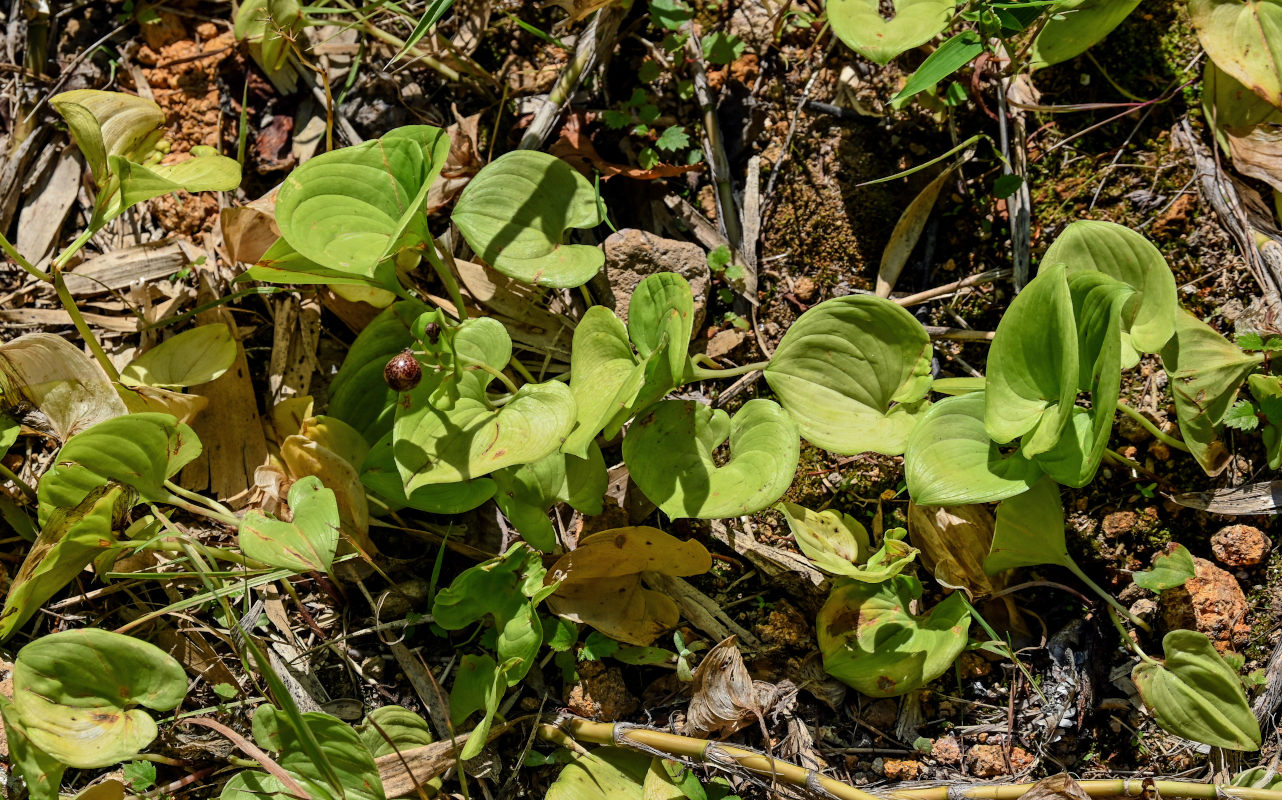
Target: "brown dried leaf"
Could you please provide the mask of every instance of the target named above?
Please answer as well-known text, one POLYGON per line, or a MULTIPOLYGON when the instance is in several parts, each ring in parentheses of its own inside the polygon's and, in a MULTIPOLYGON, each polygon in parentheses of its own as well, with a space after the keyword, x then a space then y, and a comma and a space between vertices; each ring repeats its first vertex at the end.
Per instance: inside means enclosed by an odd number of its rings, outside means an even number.
POLYGON ((708 652, 694 672, 692 681, 693 695, 682 734, 699 738, 714 736, 724 738, 757 720, 761 720, 776 703, 780 693, 775 685, 762 681, 753 681, 749 674, 737 645, 737 637, 731 636, 718 644, 708 652))
POLYGON ((158 412, 170 414, 185 424, 191 424, 200 412, 208 406, 209 401, 207 397, 142 385, 132 387, 116 386, 117 390, 129 413, 158 412))
POLYGON ((15 405, 20 398, 39 411, 49 432, 60 441, 103 420, 126 414, 128 410, 102 368, 92 359, 62 337, 43 333, 35 333, 22 336, 0 345, 0 391, 5 394, 5 405, 15 405))
POLYGON ((317 476, 324 486, 334 491, 344 536, 363 554, 370 555, 378 552, 369 537, 369 511, 367 497, 357 469, 350 462, 327 447, 302 435, 294 435, 286 438, 281 446, 281 457, 293 481, 308 476, 317 476))
MULTIPOLYGON (((427 212, 432 213, 449 204, 467 184, 482 166, 479 141, 479 113, 466 117, 460 117, 455 109, 456 122, 445 128, 451 143, 449 152, 440 176, 430 189, 426 201, 427 212)), ((488 11, 484 14, 488 19, 488 11)))
POLYGON ((917 195, 903 212, 896 224, 881 259, 875 290, 876 296, 888 298, 923 231, 932 211, 939 193, 956 168, 956 164, 940 173, 917 195))
POLYGON ((1066 773, 1060 773, 1040 780, 1022 796, 1021 800, 1089 800, 1089 796, 1081 786, 1070 776, 1066 773))
POLYGON ((908 525, 911 541, 920 549, 922 562, 943 587, 963 590, 971 598, 992 594, 999 586, 998 579, 986 574, 983 563, 992 542, 994 521, 992 514, 982 505, 970 505, 951 507, 922 507, 910 502, 908 513, 908 525))
POLYGON ((701 574, 711 568, 711 556, 703 545, 693 540, 681 541, 657 529, 648 527, 628 527, 601 532, 584 538, 577 549, 561 557, 546 575, 546 585, 562 582, 547 602, 554 613, 571 620, 589 625, 620 641, 641 646, 649 645, 663 632, 674 627, 679 620, 679 609, 670 596, 642 587, 641 576, 644 571, 679 576, 701 574))

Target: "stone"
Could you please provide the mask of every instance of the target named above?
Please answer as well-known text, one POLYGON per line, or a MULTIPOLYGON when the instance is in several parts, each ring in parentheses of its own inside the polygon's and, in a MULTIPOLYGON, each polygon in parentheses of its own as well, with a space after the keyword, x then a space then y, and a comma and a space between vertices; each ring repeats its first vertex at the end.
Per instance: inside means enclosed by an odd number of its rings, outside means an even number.
POLYGON ((944 736, 933 741, 930 756, 943 764, 952 765, 961 764, 961 750, 958 740, 952 736, 944 736))
POLYGON ((664 272, 673 272, 681 275, 690 283, 694 299, 694 313, 693 330, 700 331, 703 322, 711 283, 711 277, 706 254, 701 247, 694 243, 664 238, 636 229, 623 229, 609 236, 604 242, 605 264, 604 281, 599 275, 593 279, 591 286, 594 294, 626 323, 628 306, 637 285, 649 275, 664 272))
POLYGON ((1128 511, 1121 511, 1111 513, 1105 516, 1102 523, 1102 528, 1105 535, 1111 538, 1119 536, 1130 531, 1137 524, 1138 518, 1134 512, 1128 511))
POLYGON ((920 769, 920 762, 913 760, 905 760, 886 758, 883 763, 883 772, 886 778, 892 780, 915 780, 918 776, 920 769))
POLYGON ((706 353, 710 358, 717 359, 727 355, 743 343, 747 335, 745 331, 732 327, 718 332, 707 342, 706 353))
POLYGON ((572 713, 592 719, 616 721, 636 711, 640 705, 636 697, 628 690, 618 667, 607 667, 597 661, 587 661, 578 665, 577 669, 580 679, 569 687, 565 698, 566 706, 572 713))
POLYGON ((1009 768, 1007 764, 1007 757, 1002 746, 993 744, 981 744, 971 747, 967 754, 967 759, 972 774, 976 777, 989 778, 1022 773, 1034 764, 1035 759, 1021 747, 1011 747, 1009 754, 1009 768))
POLYGON ((1195 576, 1181 586, 1163 591, 1161 597, 1164 627, 1168 630, 1183 628, 1196 630, 1208 636, 1218 651, 1223 653, 1249 641, 1250 628, 1245 621, 1248 610, 1247 601, 1239 584, 1231 574, 1202 558, 1195 558, 1195 576))
POLYGON ((859 720, 878 732, 888 732, 894 726, 898 716, 898 703, 892 699, 882 699, 874 702, 863 709, 859 720))
POLYGON ((796 280, 793 293, 800 301, 807 304, 814 300, 818 292, 818 287, 815 281, 806 275, 796 280))
POLYGON ((1253 567, 1264 563, 1268 556, 1272 546, 1271 539, 1256 527, 1239 524, 1224 527, 1215 533, 1211 539, 1212 552, 1218 562, 1233 567, 1253 567))

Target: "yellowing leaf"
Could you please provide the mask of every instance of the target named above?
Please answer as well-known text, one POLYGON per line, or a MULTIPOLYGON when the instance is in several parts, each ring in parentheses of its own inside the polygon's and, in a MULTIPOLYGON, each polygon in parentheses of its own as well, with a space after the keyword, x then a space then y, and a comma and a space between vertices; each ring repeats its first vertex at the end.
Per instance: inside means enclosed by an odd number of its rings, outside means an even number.
POLYGON ((711 556, 703 545, 693 540, 683 542, 658 529, 647 527, 628 527, 599 532, 583 539, 575 550, 560 558, 544 579, 547 585, 560 584, 546 602, 555 613, 570 620, 587 624, 620 641, 641 646, 649 645, 663 632, 674 627, 679 620, 679 611, 674 601, 666 595, 641 587, 641 573, 651 571, 674 576, 687 576, 701 574, 711 568, 711 556))
POLYGON ((121 382, 129 387, 143 385, 162 388, 179 388, 208 382, 217 379, 231 367, 236 357, 237 347, 226 325, 221 323, 200 326, 181 333, 150 349, 136 359, 121 372, 121 382))

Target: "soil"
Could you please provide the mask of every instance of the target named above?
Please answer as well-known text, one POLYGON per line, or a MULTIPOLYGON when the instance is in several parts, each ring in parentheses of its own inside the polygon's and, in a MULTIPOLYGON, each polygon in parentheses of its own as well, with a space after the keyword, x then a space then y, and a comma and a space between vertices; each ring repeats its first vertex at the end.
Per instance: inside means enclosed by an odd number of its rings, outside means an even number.
MULTIPOLYGON (((894 291, 914 293, 1011 264, 1009 203, 994 196, 1001 129, 993 113, 998 75, 993 67, 959 74, 967 98, 950 108, 934 97, 893 109, 889 101, 926 54, 913 51, 884 69, 863 61, 801 19, 710 73, 735 190, 742 198, 749 160, 760 155, 762 215, 757 296, 744 299, 723 272, 710 274, 707 307, 694 339, 725 367, 765 360, 801 313, 826 299, 874 289, 883 252, 905 207, 936 175, 932 168, 880 183, 868 183, 924 164, 974 134, 986 137, 946 184, 894 291)), ((793 710, 746 727, 733 740, 767 750, 783 741, 788 718, 802 722, 833 776, 863 786, 898 780, 1032 779, 1070 768, 1078 776, 1211 775, 1219 761, 1159 729, 1129 689, 1129 655, 1098 602, 1086 603, 1072 575, 1053 567, 1025 570, 1012 599, 1026 625, 1016 625, 1002 603, 979 604, 983 617, 1018 646, 1019 665, 985 650, 967 651, 946 676, 903 698, 873 700, 827 678, 817 658, 813 621, 828 591, 791 572, 772 574, 721 541, 705 521, 672 521, 633 506, 611 510, 608 522, 564 519, 584 532, 644 521, 707 544, 717 563, 690 583, 761 644, 745 654, 753 679, 799 686, 793 710), (1074 673, 1084 687, 1080 708, 1047 730, 1042 695, 1064 680, 1047 644, 1058 636, 1094 657, 1074 673)), ((1225 333, 1259 291, 1236 247, 1195 184, 1192 156, 1175 145, 1170 131, 1184 117, 1209 142, 1200 99, 1200 52, 1181 3, 1146 3, 1090 54, 1034 74, 1041 110, 1024 111, 1033 213, 1031 261, 1074 219, 1109 219, 1145 233, 1167 257, 1186 307, 1225 333)), ((1093 579, 1157 628, 1140 646, 1159 655, 1161 632, 1180 625, 1206 632, 1221 652, 1241 656, 1243 676, 1262 676, 1282 628, 1282 554, 1271 547, 1278 528, 1272 516, 1225 517, 1176 504, 1171 495, 1268 480, 1267 458, 1257 436, 1230 435, 1231 465, 1216 478, 1121 414, 1108 447, 1139 465, 1106 464, 1088 487, 1064 491, 1070 553, 1093 579), (1174 541, 1195 554, 1197 577, 1157 597, 1131 579, 1174 541)), ((207 277, 224 296, 238 289, 215 232, 221 209, 249 201, 275 186, 296 161, 293 149, 314 96, 279 92, 231 32, 226 5, 188 0, 153 9, 90 0, 85 19, 121 19, 124 33, 71 68, 71 61, 94 37, 63 19, 47 77, 80 87, 123 89, 153 97, 165 112, 174 160, 200 144, 247 156, 241 193, 156 198, 111 232, 115 242, 178 236, 207 258, 207 277)), ((563 6, 494 2, 492 16, 472 59, 488 77, 450 80, 420 61, 384 69, 395 49, 364 38, 356 69, 333 76, 334 105, 362 136, 375 137, 398 125, 479 116, 479 159, 513 150, 531 119, 529 95, 549 91, 568 61, 567 51, 531 29, 571 42, 583 26, 554 26, 563 6)), ((391 619, 371 612, 354 589, 313 573, 294 582, 299 597, 278 610, 293 636, 311 637, 311 671, 330 698, 365 710, 395 702, 427 714, 422 695, 375 626, 391 619)), ((592 660, 581 650, 540 665, 520 688, 510 716, 560 706, 593 719, 668 726, 690 701, 672 667, 592 660)), ((699 110, 674 73, 655 79, 653 125, 611 128, 604 118, 644 85, 637 76, 660 40, 636 2, 614 52, 572 104, 600 160, 632 166, 668 124, 687 125, 697 152, 699 110)), ((711 170, 704 168, 652 181, 614 174, 599 183, 612 226, 583 235, 608 250, 651 237, 662 244, 617 258, 626 267, 701 270, 706 244, 660 210, 668 193, 716 222, 711 170)), ((901 458, 867 454, 840 458, 803 442, 800 468, 785 501, 850 513, 878 536, 908 518, 901 458)), ((431 575, 433 590, 510 539, 491 509, 470 517, 449 550, 438 542, 452 519, 414 519, 415 536, 374 532, 393 580, 431 575)), ((1015 292, 1004 279, 911 308, 923 324, 992 332, 1015 292)), ((276 306, 254 294, 232 304, 258 397, 267 397, 276 306)), ((1159 359, 1149 356, 1123 374, 1122 399, 1166 432, 1174 431, 1174 410, 1159 359)), ((411 621, 402 641, 436 679, 457 668, 454 655, 481 652, 475 628, 451 635, 411 621)), ((338 301, 325 298, 312 391, 323 408, 327 382, 353 338, 338 301)), ((972 376, 985 367, 986 343, 938 340, 935 368, 940 377, 972 376)), ((124 625, 128 604, 86 601, 40 626, 124 625)), ((556 772, 541 765, 490 778, 486 789, 540 798, 556 772)), ((767 510, 741 524, 761 546, 797 551, 781 515, 767 510)), ((54 308, 16 269, 0 274, 0 306, 54 308)), ((704 31, 741 23, 757 2, 698 3, 704 31)), ((219 629, 206 645, 241 675, 215 611, 205 609, 195 627, 219 629)), ((508 771, 530 735, 519 725, 496 742, 508 771)), ((31 477, 52 448, 34 443, 13 470, 31 477)), ((1277 726, 1266 725, 1264 748, 1246 759, 1266 764, 1281 752, 1277 726)), ((187 705, 223 708, 210 686, 198 681, 187 705)), ((154 749, 178 752, 196 740, 170 729, 154 749)), ((173 586, 138 588, 139 601, 164 606, 173 586)), ((16 572, 26 548, 11 538, 0 571, 16 572)), ((213 796, 213 784, 205 780, 173 790, 173 797, 213 796)), ((710 632, 683 626, 684 645, 716 645, 710 632)), ((757 379, 725 407, 771 394, 757 379)), ((946 593, 923 572, 926 609, 946 593)), ((709 382, 682 389, 705 400, 726 387, 709 382)), ((3 339, 36 329, 4 317, 3 339)), ((217 713, 247 733, 247 716, 224 708, 217 713)), ((99 312, 124 316, 127 303, 115 297, 99 312)), ((62 599, 98 587, 86 574, 62 599)), ((411 602, 410 620, 429 611, 426 595, 411 602)), ((232 534, 210 531, 208 544, 232 546, 232 534)), ((163 767, 161 785, 193 770, 163 767)), ((135 346, 138 339, 109 334, 117 349, 135 346)), ((620 461, 617 440, 604 447, 609 464, 620 461)), ((743 797, 766 797, 766 790, 744 785, 743 797)), ((28 637, 22 634, 1 655, 11 657, 28 637)), ((45 109, 41 122, 53 135, 56 119, 45 109)), ((72 336, 66 324, 43 329, 72 336)), ((440 35, 456 33, 448 15, 440 35)), ((674 647, 671 633, 654 646, 674 647)))

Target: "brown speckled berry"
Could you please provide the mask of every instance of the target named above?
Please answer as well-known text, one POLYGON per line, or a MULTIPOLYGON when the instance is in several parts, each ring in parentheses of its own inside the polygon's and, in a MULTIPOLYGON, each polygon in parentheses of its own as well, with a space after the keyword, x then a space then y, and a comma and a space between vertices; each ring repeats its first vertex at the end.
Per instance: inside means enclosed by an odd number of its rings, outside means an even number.
POLYGON ((441 326, 435 322, 431 322, 426 325, 424 331, 424 337, 427 343, 432 344, 437 340, 441 330, 441 326))
POLYGON ((422 367, 414 357, 411 351, 407 349, 389 360, 384 370, 385 381, 389 387, 398 392, 407 392, 416 387, 422 378, 422 367))

